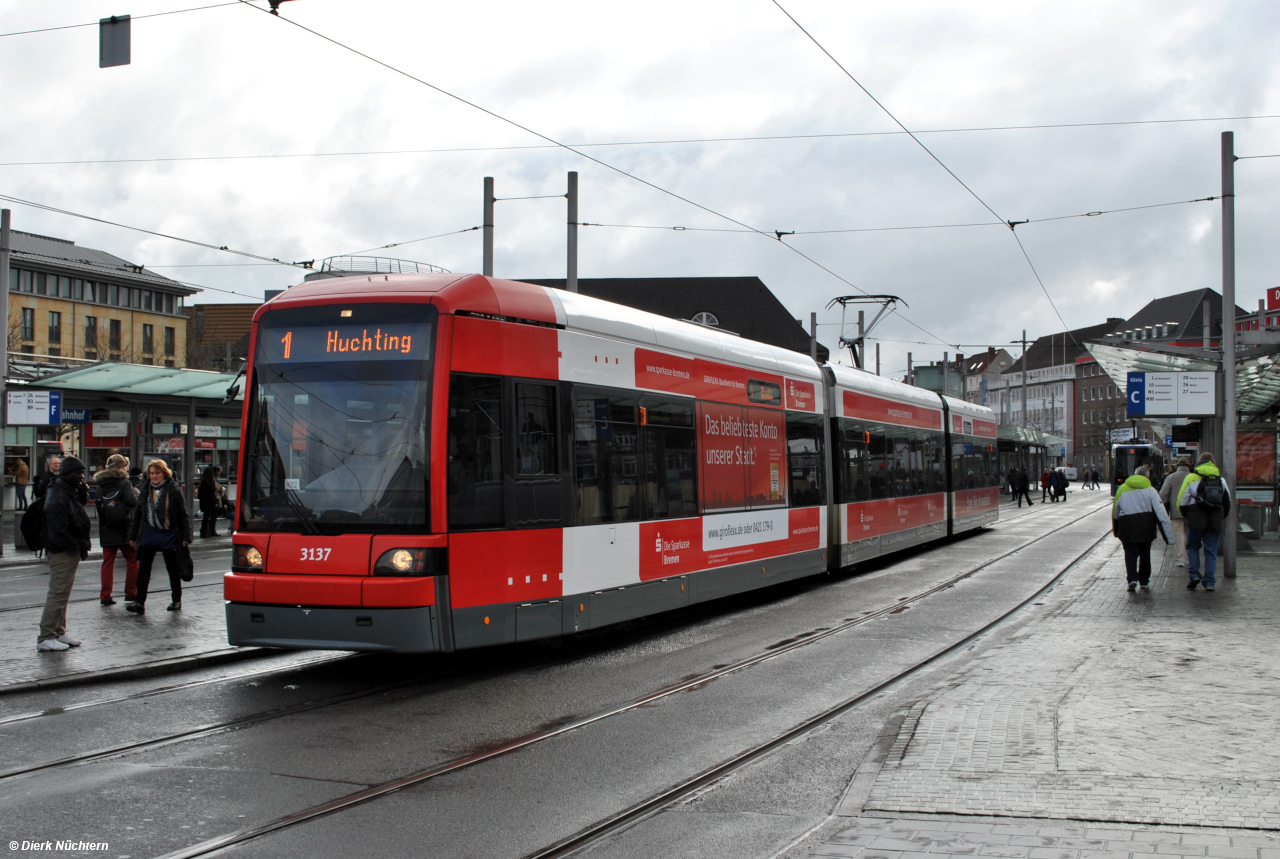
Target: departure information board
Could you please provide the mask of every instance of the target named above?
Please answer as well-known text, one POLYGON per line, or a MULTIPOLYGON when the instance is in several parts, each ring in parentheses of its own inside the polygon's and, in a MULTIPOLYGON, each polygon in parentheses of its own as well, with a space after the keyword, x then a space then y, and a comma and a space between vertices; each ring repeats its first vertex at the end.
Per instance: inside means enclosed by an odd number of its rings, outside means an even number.
POLYGON ((391 324, 378 325, 353 325, 274 327, 261 329, 258 361, 272 365, 371 360, 415 360, 429 357, 431 348, 431 325, 427 323, 391 324))

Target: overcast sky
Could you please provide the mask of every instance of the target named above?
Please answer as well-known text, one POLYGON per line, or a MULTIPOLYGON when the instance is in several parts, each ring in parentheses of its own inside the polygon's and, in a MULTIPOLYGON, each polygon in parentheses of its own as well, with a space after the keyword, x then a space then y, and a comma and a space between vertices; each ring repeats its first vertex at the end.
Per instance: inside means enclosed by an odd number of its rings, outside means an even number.
MULTIPOLYGON (((288 261, 321 258, 479 225, 483 176, 495 176, 498 197, 563 194, 568 170, 580 171, 581 220, 593 223, 738 229, 735 225, 564 150, 538 147, 538 138, 254 9, 238 5, 133 21, 132 65, 99 70, 96 26, 0 38, 0 194, 288 261), (238 156, 477 148, 487 151, 73 165, 14 165, 18 162, 238 156)), ((992 222, 994 217, 906 135, 893 122, 768 0, 640 3, 458 3, 292 0, 280 14, 562 143, 608 143, 755 136, 864 135, 784 140, 591 147, 591 156, 755 228, 796 232, 992 222)), ((909 129, 928 130, 1280 114, 1280 5, 1273 2, 865 3, 784 0, 783 5, 909 129)), ((1006 221, 1206 198, 1219 193, 1219 133, 1233 130, 1239 155, 1280 154, 1280 118, 1079 128, 929 133, 919 138, 1006 221)), ((963 351, 1062 329, 1007 227, 990 226, 790 236, 785 241, 860 288, 905 298, 904 317, 963 351)), ((1214 202, 1023 225, 1017 231, 1068 325, 1078 327, 1132 314, 1152 297, 1220 284, 1220 207, 1214 202)), ((758 275, 800 319, 852 288, 783 246, 754 234, 587 227, 581 230, 580 276, 758 275)), ((101 248, 180 280, 254 297, 301 280, 297 269, 256 265, 227 254, 14 205, 14 227, 101 248)), ((1280 278, 1280 157, 1237 163, 1238 303, 1251 308, 1280 278)), ((498 203, 495 269, 500 277, 561 277, 565 267, 565 201, 546 199, 498 203)), ((85 23, 113 14, 144 15, 202 5, 202 0, 0 2, 0 32, 85 23)), ((480 269, 481 235, 469 232, 377 252, 466 272, 480 269)), ((886 373, 952 350, 898 317, 881 326, 886 373)), ((207 290, 196 301, 247 300, 207 290)))

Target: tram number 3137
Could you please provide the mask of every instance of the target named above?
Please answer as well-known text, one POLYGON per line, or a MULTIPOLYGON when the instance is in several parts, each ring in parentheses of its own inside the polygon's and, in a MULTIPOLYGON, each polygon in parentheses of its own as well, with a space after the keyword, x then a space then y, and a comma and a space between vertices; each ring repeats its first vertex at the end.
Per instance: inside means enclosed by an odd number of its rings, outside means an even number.
POLYGON ((332 549, 330 548, 301 548, 301 561, 324 561, 328 559, 332 549))

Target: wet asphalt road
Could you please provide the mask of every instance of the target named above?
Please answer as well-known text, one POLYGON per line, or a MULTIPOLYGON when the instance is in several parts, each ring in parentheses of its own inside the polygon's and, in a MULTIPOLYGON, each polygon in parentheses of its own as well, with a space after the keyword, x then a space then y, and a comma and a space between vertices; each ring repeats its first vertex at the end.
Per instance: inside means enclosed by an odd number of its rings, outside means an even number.
MULTIPOLYGON (((643 694, 896 601, 1032 539, 1045 539, 906 610, 846 631, 707 684, 455 773, 232 847, 222 856, 372 855, 523 856, 660 791, 833 705, 964 638, 1031 595, 1108 528, 1103 500, 1079 496, 1067 505, 1044 505, 987 531, 905 554, 846 576, 823 576, 620 629, 598 631, 564 641, 426 658, 301 654, 173 677, 0 698, 0 772, 205 728, 207 733, 93 761, 0 779, 0 839, 73 838, 109 842, 111 856, 156 856, 282 816, 632 700, 643 694), (18 715, 204 680, 214 682, 8 723, 18 715), (216 726, 257 715, 270 717, 228 730, 216 726)), ((700 797, 697 815, 665 812, 591 849, 591 855, 769 856, 829 812, 892 715, 957 660, 972 659, 1000 630, 816 733, 730 777, 700 797)), ((202 561, 196 585, 226 558, 202 561)))

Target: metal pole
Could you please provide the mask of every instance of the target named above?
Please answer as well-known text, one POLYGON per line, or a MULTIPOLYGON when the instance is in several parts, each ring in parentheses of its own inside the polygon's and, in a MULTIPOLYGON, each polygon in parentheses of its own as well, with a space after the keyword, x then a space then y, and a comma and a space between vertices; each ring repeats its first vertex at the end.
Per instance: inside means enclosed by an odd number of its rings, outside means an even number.
MULTIPOLYGON (((0 317, 3 321, 5 338, 3 346, 0 350, 0 451, 4 451, 4 439, 7 423, 7 353, 8 347, 10 259, 11 224, 11 211, 3 208, 0 212, 0 317)), ((3 487, 0 481, 0 556, 3 556, 3 487)), ((16 540, 17 521, 15 517, 15 544, 16 540)), ((0 453, 0 463, 4 462, 4 456, 0 453)), ((15 495, 17 491, 15 482, 15 495)))
POLYGON ((856 351, 857 365, 858 369, 865 369, 865 343, 864 336, 865 332, 864 325, 864 311, 859 310, 858 315, 858 343, 856 351))
POLYGON ((818 344, 816 336, 817 320, 817 316, 816 312, 811 312, 810 327, 810 354, 813 361, 817 362, 818 358, 818 352, 817 348, 818 344))
POLYGON ((1026 330, 1024 329, 1022 335, 1022 354, 1021 358, 1022 366, 1021 376, 1022 390, 1022 408, 1021 423, 1024 430, 1027 425, 1027 390, 1026 357, 1027 349, 1026 330))
POLYGON ((493 276, 493 255, 494 246, 493 242, 494 224, 494 177, 484 177, 483 224, 482 230, 483 236, 482 275, 493 276))
POLYGON ((194 505, 196 484, 195 473, 196 462, 195 457, 195 422, 196 418, 194 398, 188 398, 188 407, 187 424, 184 445, 184 468, 186 504, 190 513, 194 513, 194 505))
POLYGON ((913 367, 912 365, 913 359, 912 352, 907 352, 907 384, 913 384, 913 367))
POLYGON ((942 377, 943 385, 942 396, 949 396, 949 378, 948 353, 944 351, 942 354, 942 377))
POLYGON ((567 194, 568 206, 567 265, 566 288, 567 292, 578 293, 578 173, 571 170, 568 174, 568 187, 567 194))
POLYGON ((1211 317, 1210 300, 1204 300, 1202 307, 1202 332, 1203 342, 1202 346, 1203 350, 1207 352, 1211 350, 1211 317))
POLYGON ((880 345, 877 341, 875 354, 876 356, 876 375, 879 376, 881 375, 881 368, 880 345))
MULTIPOLYGON (((1234 184, 1233 132, 1228 131, 1221 134, 1222 214, 1222 336, 1224 391, 1223 448, 1222 476, 1233 494, 1236 486, 1237 401, 1236 390, 1236 338, 1234 184)), ((1222 558, 1225 577, 1234 578, 1236 574, 1236 554, 1238 505, 1232 502, 1230 512, 1226 518, 1222 540, 1222 558)))

